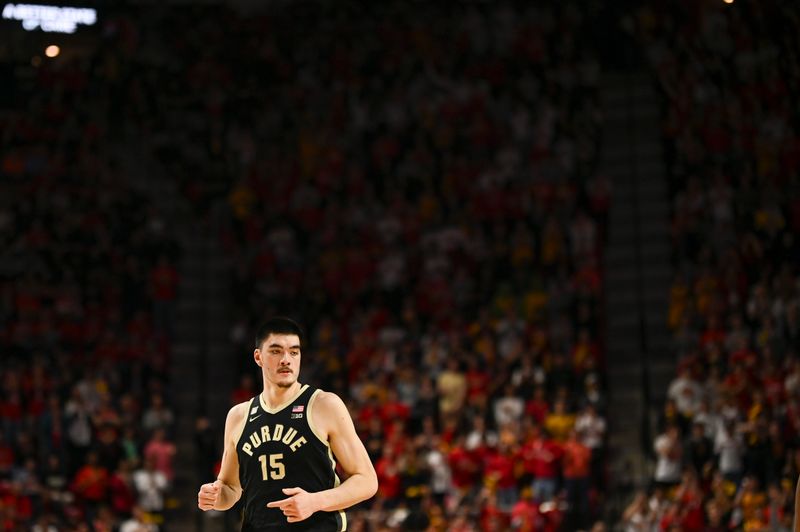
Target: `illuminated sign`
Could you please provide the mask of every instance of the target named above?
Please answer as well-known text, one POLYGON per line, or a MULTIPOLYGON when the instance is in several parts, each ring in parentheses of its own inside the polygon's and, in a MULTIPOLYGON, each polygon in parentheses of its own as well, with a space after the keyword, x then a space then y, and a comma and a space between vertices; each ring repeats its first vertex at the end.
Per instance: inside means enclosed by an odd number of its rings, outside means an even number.
POLYGON ((95 24, 97 19, 96 9, 86 8, 64 7, 33 4, 6 4, 2 13, 2 19, 21 21, 24 29, 30 31, 40 28, 45 32, 74 33, 80 23, 89 26, 95 24))

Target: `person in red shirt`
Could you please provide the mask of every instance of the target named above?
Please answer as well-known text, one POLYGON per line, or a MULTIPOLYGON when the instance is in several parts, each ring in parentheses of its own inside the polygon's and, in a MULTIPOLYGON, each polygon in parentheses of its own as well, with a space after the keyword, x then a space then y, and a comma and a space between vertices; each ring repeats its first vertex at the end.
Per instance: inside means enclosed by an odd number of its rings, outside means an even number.
POLYGON ((384 426, 384 431, 390 431, 390 426, 397 420, 405 421, 409 418, 410 412, 410 408, 405 404, 399 400, 397 392, 394 388, 388 388, 386 398, 380 407, 379 414, 384 426))
POLYGON ((531 474, 533 478, 532 487, 534 497, 539 503, 552 500, 557 492, 558 486, 559 465, 561 457, 561 448, 559 444, 550 438, 540 426, 534 424, 529 429, 526 441, 521 450, 521 455, 526 473, 531 474))
POLYGON ((104 501, 107 492, 109 477, 108 472, 105 468, 98 466, 98 458, 96 452, 88 452, 86 460, 86 464, 78 470, 72 483, 71 490, 79 500, 86 504, 89 515, 93 515, 99 505, 104 501))
POLYGON ((131 462, 124 460, 120 462, 117 469, 109 479, 109 496, 111 508, 118 514, 123 515, 131 514, 136 501, 131 475, 131 462))
POLYGON ((683 475, 681 483, 678 487, 674 496, 680 511, 680 524, 682 530, 691 531, 700 531, 705 529, 705 517, 703 503, 704 497, 703 492, 699 484, 697 474, 692 470, 687 470, 683 475))
POLYGON ((571 515, 577 528, 584 528, 588 526, 590 515, 589 500, 590 480, 591 449, 580 442, 577 432, 574 428, 569 434, 567 441, 562 445, 563 453, 563 474, 571 515))
POLYGON ((498 448, 488 448, 486 454, 483 464, 483 469, 484 485, 494 486, 496 497, 496 503, 499 509, 505 512, 510 512, 517 500, 516 480, 514 474, 514 462, 512 458, 511 450, 506 443, 501 443, 498 448))
POLYGON ((231 395, 231 404, 233 405, 238 404, 246 400, 248 400, 256 394, 255 389, 255 382, 253 376, 249 373, 245 373, 241 375, 239 384, 237 388, 235 388, 231 395))
POLYGON ((536 423, 541 425, 550 412, 550 407, 545 395, 545 391, 543 387, 540 386, 535 388, 532 399, 526 403, 526 414, 535 420, 536 423))
POLYGON ((375 468, 378 480, 378 497, 383 500, 384 507, 389 508, 395 508, 401 494, 401 478, 397 463, 397 457, 391 445, 385 445, 383 451, 383 455, 376 464, 375 468))
POLYGON ((459 499, 466 495, 474 486, 477 480, 478 465, 474 460, 473 455, 464 447, 464 436, 458 436, 454 442, 448 454, 447 459, 451 469, 452 481, 453 486, 457 490, 459 499))
POLYGON ((533 532, 541 529, 542 519, 539 510, 539 506, 533 498, 531 489, 527 487, 521 490, 521 497, 511 510, 511 525, 513 529, 522 532, 533 532))
POLYGON ((480 521, 480 530, 487 532, 499 532, 508 530, 509 520, 509 515, 498 506, 495 493, 488 489, 484 489, 480 497, 481 501, 480 508, 481 508, 480 521))

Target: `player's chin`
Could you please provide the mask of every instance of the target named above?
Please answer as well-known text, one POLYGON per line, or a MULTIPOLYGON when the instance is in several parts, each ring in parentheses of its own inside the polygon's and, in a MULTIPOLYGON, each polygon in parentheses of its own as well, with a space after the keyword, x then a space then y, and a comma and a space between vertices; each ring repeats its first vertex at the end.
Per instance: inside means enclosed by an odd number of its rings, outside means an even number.
POLYGON ((293 385, 297 381, 293 373, 289 373, 287 374, 280 374, 277 380, 276 385, 280 387, 285 387, 287 388, 293 385))

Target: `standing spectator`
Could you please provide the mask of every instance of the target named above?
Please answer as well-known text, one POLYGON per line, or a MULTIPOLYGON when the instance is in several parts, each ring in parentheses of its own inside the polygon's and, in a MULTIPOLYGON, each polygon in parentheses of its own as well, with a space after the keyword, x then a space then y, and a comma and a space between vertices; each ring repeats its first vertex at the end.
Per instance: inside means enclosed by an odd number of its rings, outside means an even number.
POLYGON ((111 476, 109 480, 109 500, 111 507, 117 515, 127 515, 131 513, 135 503, 135 495, 131 473, 132 466, 130 462, 122 460, 116 470, 111 476))
POLYGON ((713 466, 714 456, 714 449, 712 440, 705 435, 705 430, 704 425, 700 422, 693 422, 691 432, 685 449, 686 462, 694 471, 698 478, 703 479, 708 479, 713 466))
POLYGON ((70 399, 66 404, 64 409, 66 425, 67 449, 69 459, 68 464, 70 472, 74 473, 83 462, 92 441, 91 415, 78 388, 74 387, 70 399))
POLYGON ((168 481, 171 483, 174 477, 174 472, 172 463, 176 450, 175 444, 166 440, 166 433, 163 428, 159 428, 154 431, 150 441, 145 445, 144 454, 145 461, 152 460, 157 470, 164 474, 168 481))
POLYGON ((685 417, 691 418, 697 412, 702 396, 702 390, 698 383, 691 377, 691 373, 688 367, 684 367, 679 370, 678 376, 673 380, 669 386, 667 394, 669 398, 673 400, 679 412, 685 417))
POLYGON ((661 486, 670 487, 677 485, 680 480, 682 465, 682 444, 679 429, 677 425, 672 424, 668 426, 664 432, 656 437, 654 444, 654 449, 657 456, 657 462, 654 477, 656 484, 661 486))
POLYGON ((460 364, 457 358, 452 357, 447 360, 447 369, 440 374, 437 380, 437 390, 440 394, 439 407, 439 412, 442 418, 453 418, 459 413, 464 404, 467 390, 467 383, 466 378, 460 367, 460 364))
POLYGON ((88 517, 92 518, 95 515, 101 503, 106 499, 109 479, 109 472, 98 464, 98 458, 96 453, 90 451, 86 457, 86 463, 79 469, 74 478, 72 483, 71 490, 75 495, 79 501, 86 505, 88 517))
POLYGON ((563 474, 572 523, 577 528, 585 528, 590 522, 590 507, 589 503, 590 487, 590 472, 591 450, 578 439, 577 431, 573 429, 570 433, 568 439, 563 445, 563 474))
POLYGON ((164 473, 156 469, 155 460, 146 458, 144 462, 144 466, 133 472, 133 483, 138 496, 137 505, 149 515, 149 519, 157 524, 163 522, 164 499, 164 495, 168 485, 168 481, 164 473))
POLYGON ((517 492, 514 474, 514 464, 509 444, 501 440, 499 445, 488 448, 483 463, 484 484, 492 487, 496 496, 496 502, 499 509, 504 512, 510 512, 517 501, 517 492))
POLYGON ((605 438, 607 427, 605 418, 599 415, 595 406, 591 403, 587 403, 583 410, 577 418, 575 424, 575 428, 582 443, 591 450, 591 482, 593 487, 600 488, 604 487, 605 467, 605 438))
POLYGON ((118 532, 158 532, 158 527, 150 521, 150 519, 144 510, 140 507, 137 506, 133 508, 131 517, 122 523, 118 532))
POLYGON ((558 479, 561 454, 561 447, 554 441, 537 425, 531 425, 525 443, 520 451, 522 459, 525 465, 525 469, 533 478, 531 486, 534 498, 540 503, 552 500, 558 490, 558 479))
POLYGON ((174 417, 172 412, 164 403, 163 396, 159 393, 154 393, 151 397, 151 404, 144 412, 142 420, 142 428, 148 432, 153 431, 159 428, 169 429, 173 423, 174 417))
POLYGON ((624 532, 647 532, 652 529, 652 522, 648 505, 648 500, 646 492, 638 492, 630 504, 624 510, 622 516, 622 524, 624 528, 624 532))
POLYGON ((566 440, 575 423, 575 416, 567 411, 567 403, 565 399, 561 398, 555 401, 553 412, 546 417, 545 423, 545 427, 555 440, 561 442, 566 440))
POLYGON ((500 428, 516 424, 520 419, 524 411, 524 401, 517 394, 513 384, 509 383, 504 387, 504 395, 494 401, 494 417, 496 425, 500 428))
POLYGON ((513 530, 518 530, 521 532, 532 532, 541 528, 542 520, 539 511, 539 504, 533 499, 531 490, 528 486, 521 490, 519 499, 511 511, 511 526, 513 530))
POLYGON ((743 470, 743 457, 745 449, 741 433, 738 431, 734 420, 724 420, 718 427, 714 442, 714 451, 718 458, 718 467, 724 478, 727 480, 738 484, 743 470))

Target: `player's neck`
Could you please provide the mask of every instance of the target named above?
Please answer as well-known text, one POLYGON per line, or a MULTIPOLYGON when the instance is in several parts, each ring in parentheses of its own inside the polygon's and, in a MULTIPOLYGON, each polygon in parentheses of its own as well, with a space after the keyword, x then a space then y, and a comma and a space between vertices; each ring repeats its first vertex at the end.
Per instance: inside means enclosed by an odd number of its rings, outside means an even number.
POLYGON ((268 408, 275 408, 283 404, 288 400, 295 396, 302 386, 297 380, 290 387, 281 387, 269 384, 266 384, 261 394, 262 399, 268 408))

